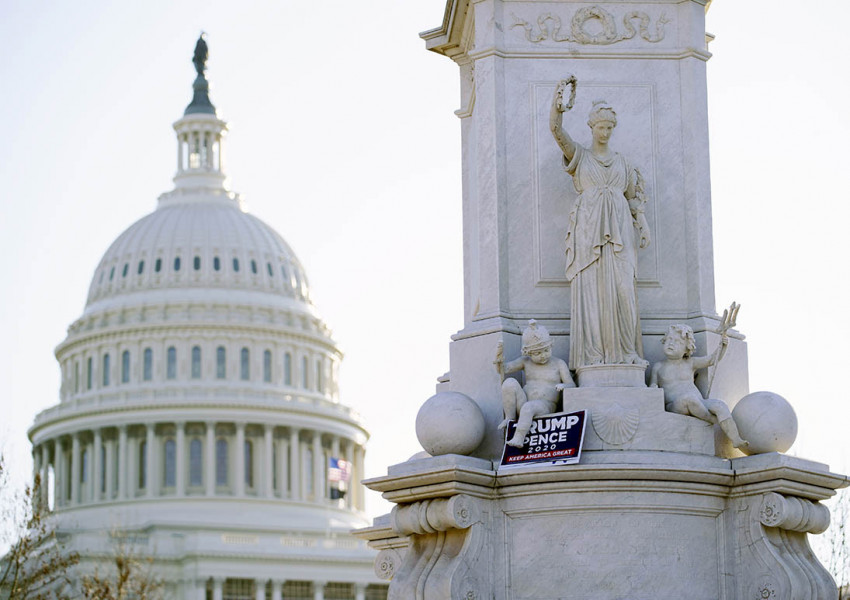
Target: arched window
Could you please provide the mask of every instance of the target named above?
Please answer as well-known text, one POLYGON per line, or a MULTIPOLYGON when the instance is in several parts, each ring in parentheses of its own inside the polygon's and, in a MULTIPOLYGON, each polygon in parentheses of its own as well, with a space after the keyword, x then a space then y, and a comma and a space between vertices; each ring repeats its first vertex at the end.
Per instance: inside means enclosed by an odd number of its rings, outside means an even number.
POLYGON ((87 377, 87 390, 91 390, 93 382, 93 361, 92 357, 88 357, 87 360, 86 379, 87 377))
POLYGON ((146 381, 150 381, 152 378, 152 348, 146 348, 143 353, 143 379, 146 381))
POLYGON ((324 390, 323 365, 321 359, 316 361, 316 387, 317 391, 321 392, 325 391, 324 390))
POLYGON ((250 379, 250 353, 249 348, 243 347, 240 353, 240 375, 241 379, 246 381, 250 379))
POLYGON ((213 266, 215 271, 219 271, 221 267, 220 260, 219 256, 215 256, 213 260, 213 266))
POLYGON ((272 267, 270 263, 267 263, 267 270, 269 277, 273 277, 273 271, 272 267))
POLYGON ((226 379, 226 351, 223 346, 219 346, 216 350, 216 375, 218 379, 226 379))
POLYGON ((155 262, 155 272, 160 272, 162 267, 162 260, 161 258, 157 258, 155 262))
POLYGON ((244 447, 244 462, 245 484, 247 488, 253 488, 254 484, 253 462, 253 442, 250 440, 245 440, 244 447))
POLYGON ((288 352, 284 356, 284 384, 288 386, 292 385, 292 355, 288 352))
POLYGON ((309 381, 308 366, 308 360, 306 356, 302 357, 301 364, 302 388, 307 389, 309 381))
POLYGON ((128 263, 125 263, 122 270, 122 277, 126 277, 127 273, 128 273, 129 265, 128 263))
POLYGON ((163 483, 165 487, 174 487, 176 484, 176 444, 174 439, 169 438, 165 441, 164 450, 164 462, 163 483))
POLYGON ((201 348, 198 346, 193 346, 191 353, 191 377, 194 379, 199 379, 201 376, 201 348))
POLYGON ((202 485, 202 444, 200 439, 196 438, 191 440, 189 450, 189 485, 192 486, 197 487, 202 485))
POLYGON ((179 256, 175 257, 173 265, 174 267, 174 271, 179 271, 181 267, 181 260, 179 256))
POLYGON ((232 265, 233 265, 233 269, 235 272, 239 272, 239 262, 238 258, 233 258, 232 265))
POLYGON ((137 272, 139 276, 140 275, 143 273, 144 269, 144 260, 141 260, 138 264, 137 272))
POLYGON ((172 346, 167 349, 167 356, 166 375, 167 379, 175 379, 177 370, 176 348, 172 346))
POLYGON ((228 441, 220 437, 216 442, 216 486, 228 486, 228 441))
POLYGON ((114 265, 110 270, 109 280, 112 281, 114 277, 115 269, 114 265))
POLYGON ((251 259, 251 269, 253 274, 257 274, 258 271, 257 266, 256 260, 251 259))
POLYGON ((129 350, 125 350, 122 352, 121 369, 121 383, 129 383, 130 379, 130 354, 129 350))
POLYGON ((110 356, 107 352, 103 357, 103 362, 102 364, 103 368, 102 379, 102 383, 104 387, 110 385, 110 356))
POLYGON ((143 490, 146 486, 147 476, 147 442, 143 439, 139 444, 138 467, 138 488, 143 490))
POLYGON ((272 356, 270 350, 265 350, 263 356, 263 378, 264 382, 271 382, 271 378, 272 356))
POLYGON ((193 267, 195 271, 200 270, 201 266, 201 259, 198 255, 193 258, 193 267))

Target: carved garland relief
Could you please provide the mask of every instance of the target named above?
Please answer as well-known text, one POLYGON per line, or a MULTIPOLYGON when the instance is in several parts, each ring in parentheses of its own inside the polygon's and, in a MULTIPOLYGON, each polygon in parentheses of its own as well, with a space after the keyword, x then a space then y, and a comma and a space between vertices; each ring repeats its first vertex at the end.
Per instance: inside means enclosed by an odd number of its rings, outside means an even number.
POLYGON ((632 11, 623 16, 623 31, 618 33, 615 16, 597 5, 578 9, 571 20, 569 32, 561 34, 561 20, 559 16, 548 13, 540 15, 537 20, 539 31, 535 32, 534 27, 528 22, 512 14, 515 21, 510 28, 520 27, 524 29, 526 39, 534 44, 549 39, 556 42, 570 42, 593 45, 608 45, 633 38, 639 33, 640 37, 649 43, 656 43, 664 39, 664 25, 670 22, 663 13, 656 22, 654 34, 649 31, 650 17, 642 11, 632 11), (586 26, 592 20, 597 21, 602 30, 596 33, 589 33, 586 26), (636 30, 632 22, 639 19, 638 30, 636 30))

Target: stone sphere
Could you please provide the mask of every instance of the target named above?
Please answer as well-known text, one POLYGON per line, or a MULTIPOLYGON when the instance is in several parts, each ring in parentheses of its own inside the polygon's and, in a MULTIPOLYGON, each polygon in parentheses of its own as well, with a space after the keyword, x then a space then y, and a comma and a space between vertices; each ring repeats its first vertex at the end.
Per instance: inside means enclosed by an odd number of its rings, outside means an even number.
POLYGON ((749 445, 739 449, 746 454, 751 455, 772 452, 786 452, 796 440, 798 426, 797 417, 790 403, 778 394, 767 391, 757 391, 749 394, 740 400, 732 411, 732 415, 742 438, 748 441, 749 445))
POLYGON ((416 418, 416 435, 423 448, 433 456, 449 454, 467 455, 477 448, 483 440, 485 432, 485 420, 480 408, 470 397, 458 392, 440 392, 428 399, 421 407, 416 418))

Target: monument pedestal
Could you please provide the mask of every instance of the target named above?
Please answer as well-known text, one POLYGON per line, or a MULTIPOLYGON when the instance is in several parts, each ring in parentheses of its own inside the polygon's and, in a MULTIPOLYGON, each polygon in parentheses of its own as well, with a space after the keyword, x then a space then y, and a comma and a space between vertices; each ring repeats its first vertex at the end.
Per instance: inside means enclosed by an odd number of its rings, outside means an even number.
POLYGON ((708 600, 726 599, 817 600, 837 598, 837 586, 809 549, 806 533, 820 533, 829 525, 829 512, 820 502, 846 483, 846 478, 830 473, 826 465, 778 454, 728 459, 682 452, 586 450, 579 465, 497 471, 490 460, 452 455, 416 460, 391 467, 388 475, 364 482, 397 504, 392 513, 358 534, 380 551, 375 565, 379 575, 390 578, 390 600, 504 599, 651 600, 690 598, 708 600))

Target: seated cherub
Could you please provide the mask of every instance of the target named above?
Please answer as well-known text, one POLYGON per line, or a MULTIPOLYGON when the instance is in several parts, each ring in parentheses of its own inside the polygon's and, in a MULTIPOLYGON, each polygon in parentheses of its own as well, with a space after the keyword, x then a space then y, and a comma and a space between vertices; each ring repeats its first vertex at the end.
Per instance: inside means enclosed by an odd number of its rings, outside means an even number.
POLYGON ((505 419, 498 427, 503 430, 510 421, 519 419, 514 436, 505 443, 517 447, 522 447, 534 417, 556 412, 560 392, 565 388, 575 386, 565 361, 551 356, 552 342, 546 328, 538 325, 535 320, 530 320, 529 325, 522 333, 522 357, 505 364, 502 357, 502 344, 499 344, 495 363, 501 375, 522 370, 525 374, 525 386, 521 387, 517 380, 512 378, 505 379, 502 385, 502 396, 505 419))
POLYGON ((718 423, 736 449, 749 443, 742 439, 728 407, 723 401, 715 399, 704 399, 694 382, 695 375, 697 371, 715 364, 721 359, 728 345, 728 337, 724 331, 721 335, 721 343, 712 355, 693 357, 692 353, 696 347, 693 331, 689 326, 680 324, 670 326, 661 341, 666 360, 653 364, 650 380, 650 387, 662 387, 664 394, 666 411, 695 417, 710 423, 718 423))

